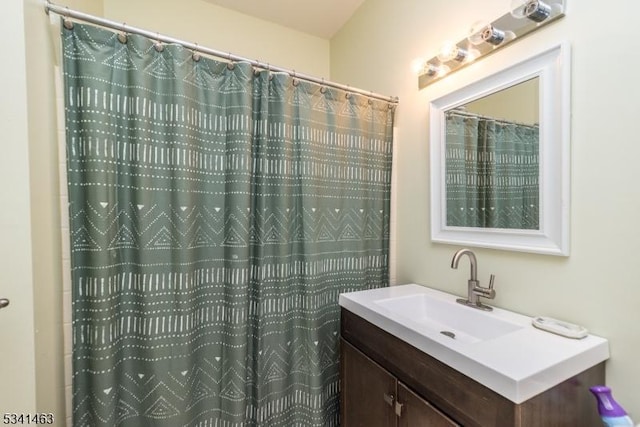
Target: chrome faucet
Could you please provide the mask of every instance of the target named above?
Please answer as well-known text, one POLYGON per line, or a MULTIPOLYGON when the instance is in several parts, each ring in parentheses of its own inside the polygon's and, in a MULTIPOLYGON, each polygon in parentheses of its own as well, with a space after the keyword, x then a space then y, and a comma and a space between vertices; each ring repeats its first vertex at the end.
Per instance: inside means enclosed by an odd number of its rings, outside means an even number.
POLYGON ((461 298, 455 300, 459 303, 478 309, 487 311, 491 311, 492 307, 484 304, 478 299, 481 297, 491 299, 495 298, 494 281, 495 277, 492 273, 490 277, 489 287, 487 288, 481 286, 477 278, 477 261, 474 253, 468 249, 459 249, 454 255, 451 264, 451 268, 457 269, 459 261, 463 255, 468 255, 470 262, 470 278, 468 281, 468 295, 466 300, 461 298))

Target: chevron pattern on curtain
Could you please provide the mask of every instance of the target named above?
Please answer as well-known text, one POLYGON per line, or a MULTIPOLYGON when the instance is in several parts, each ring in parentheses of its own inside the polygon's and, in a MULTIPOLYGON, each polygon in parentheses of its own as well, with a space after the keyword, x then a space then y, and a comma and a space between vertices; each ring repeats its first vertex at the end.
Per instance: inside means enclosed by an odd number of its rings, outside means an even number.
POLYGON ((393 112, 388 104, 294 79, 289 75, 256 70, 246 63, 229 64, 203 57, 198 59, 181 46, 168 45, 158 50, 152 40, 130 34, 124 44, 114 32, 77 23, 72 30, 62 29, 64 64, 67 158, 73 289, 73 414, 74 426, 339 426, 338 294, 388 285, 388 251, 393 112))
POLYGON ((503 122, 467 114, 461 115, 449 110, 446 114, 446 150, 445 159, 447 218, 447 226, 538 230, 540 226, 540 200, 539 126, 503 122))

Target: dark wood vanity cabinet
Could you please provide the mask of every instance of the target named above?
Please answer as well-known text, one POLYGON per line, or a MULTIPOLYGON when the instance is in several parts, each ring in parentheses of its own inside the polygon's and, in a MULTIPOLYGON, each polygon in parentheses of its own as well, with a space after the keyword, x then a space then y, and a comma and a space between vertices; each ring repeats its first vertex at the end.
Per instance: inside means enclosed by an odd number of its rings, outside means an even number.
POLYGON ((459 425, 438 410, 403 384, 398 381, 398 402, 400 402, 401 409, 398 413, 398 427, 426 426, 441 427, 454 427, 459 425))
POLYGON ((520 404, 516 404, 356 315, 343 309, 341 327, 341 427, 450 427, 454 426, 489 427, 600 427, 602 423, 597 413, 595 400, 588 391, 589 385, 604 384, 604 363, 599 364, 520 404))
POLYGON ((392 406, 393 402, 389 402, 388 398, 395 399, 397 381, 395 377, 343 340, 341 340, 341 402, 343 410, 341 414, 341 426, 360 427, 382 427, 395 426, 396 415, 392 406))
POLYGON ((450 427, 459 426, 403 384, 387 371, 348 343, 342 339, 341 360, 343 369, 342 386, 342 427, 404 427, 419 426, 450 427))

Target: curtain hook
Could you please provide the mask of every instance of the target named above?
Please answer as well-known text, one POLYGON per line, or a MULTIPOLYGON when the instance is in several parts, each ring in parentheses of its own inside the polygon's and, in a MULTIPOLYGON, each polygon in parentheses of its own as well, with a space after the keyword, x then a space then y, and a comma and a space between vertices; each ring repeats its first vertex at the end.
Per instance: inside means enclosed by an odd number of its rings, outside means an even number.
POLYGON ((194 43, 195 47, 193 51, 192 52, 192 60, 196 62, 199 62, 201 58, 201 56, 199 52, 198 51, 198 44, 196 43, 194 43))
POLYGON ((259 59, 256 59, 255 64, 253 68, 254 72, 254 76, 258 76, 260 73, 260 63, 259 59))
POLYGON ((74 27, 74 25, 69 16, 69 6, 65 7, 65 12, 66 10, 63 20, 63 26, 68 30, 72 30, 74 27))
POLYGON ((293 76, 292 83, 294 87, 297 87, 299 84, 299 80, 297 79, 295 70, 292 70, 292 78, 293 76))
POLYGON ((269 63, 267 63, 267 69, 269 76, 269 80, 273 80, 274 76, 271 72, 271 68, 269 63))

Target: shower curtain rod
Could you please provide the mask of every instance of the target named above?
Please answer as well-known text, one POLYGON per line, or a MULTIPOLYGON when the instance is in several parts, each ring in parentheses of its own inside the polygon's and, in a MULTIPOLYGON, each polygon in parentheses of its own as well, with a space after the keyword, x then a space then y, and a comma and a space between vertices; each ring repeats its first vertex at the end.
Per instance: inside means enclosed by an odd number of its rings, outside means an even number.
POLYGON ((538 123, 531 124, 529 123, 519 122, 506 120, 471 112, 463 110, 459 108, 454 108, 444 113, 446 114, 454 114, 465 117, 482 119, 492 121, 499 122, 497 123, 516 125, 530 127, 539 127, 538 123))
POLYGON ((45 9, 46 13, 52 12, 67 18, 71 18, 104 27, 132 34, 142 35, 151 39, 170 44, 178 44, 188 49, 231 61, 242 62, 246 62, 255 67, 270 71, 283 72, 288 74, 297 79, 304 80, 362 95, 367 97, 386 101, 396 105, 399 101, 398 97, 391 97, 351 87, 312 76, 304 74, 298 73, 294 70, 287 69, 232 54, 200 46, 198 44, 185 41, 146 30, 130 26, 125 23, 119 23, 65 7, 54 4, 47 0, 45 3, 45 9))

